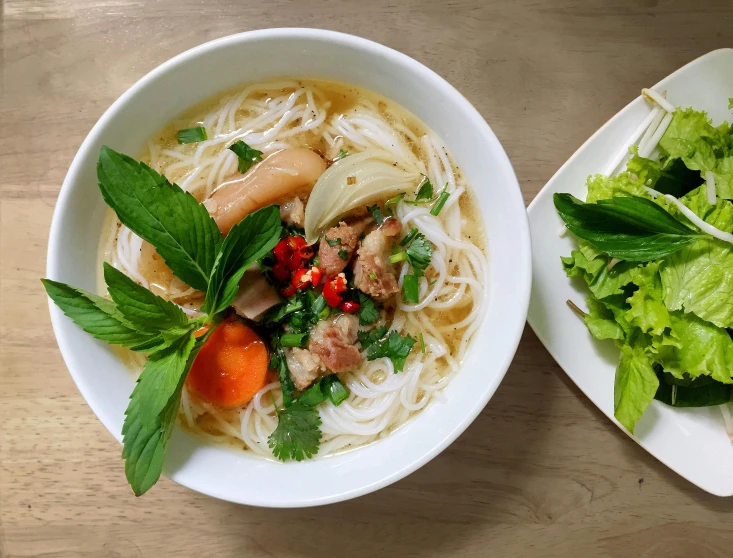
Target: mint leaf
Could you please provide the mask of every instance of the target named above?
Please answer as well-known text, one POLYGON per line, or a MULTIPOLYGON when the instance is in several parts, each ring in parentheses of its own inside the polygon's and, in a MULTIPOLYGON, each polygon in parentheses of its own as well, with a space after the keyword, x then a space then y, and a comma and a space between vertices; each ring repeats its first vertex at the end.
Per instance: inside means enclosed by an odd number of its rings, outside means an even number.
POLYGON ((268 439, 268 444, 276 458, 285 461, 291 459, 298 461, 309 458, 318 453, 321 436, 321 419, 316 408, 297 402, 278 412, 278 425, 268 439))
POLYGON ((416 341, 415 339, 408 335, 403 337, 393 330, 389 334, 386 338, 369 346, 367 350, 367 358, 369 361, 384 357, 389 358, 393 363, 395 372, 403 371, 405 361, 416 341))
POLYGON ((113 302, 83 290, 58 282, 47 279, 41 279, 48 295, 59 308, 82 329, 97 339, 114 344, 130 347, 143 343, 149 342, 154 336, 146 332, 137 331, 123 316, 117 309, 113 302))
POLYGON ((578 237, 584 239, 594 248, 615 258, 630 261, 648 261, 661 258, 673 253, 705 236, 677 220, 669 213, 650 200, 638 197, 617 197, 600 200, 595 204, 583 202, 569 194, 555 193, 553 198, 556 209, 569 230, 578 237))
POLYGON ((138 162, 105 146, 101 149, 97 165, 97 173, 100 190, 105 201, 116 213, 120 221, 139 236, 152 244, 177 277, 195 289, 206 291, 217 252, 222 240, 222 236, 214 221, 203 206, 192 196, 143 163, 138 162))
POLYGON ((616 418, 629 432, 633 433, 635 425, 655 396, 659 383, 657 376, 653 369, 651 361, 642 346, 622 345, 621 350, 621 358, 615 375, 614 396, 614 414, 616 418))
POLYGON ((141 422, 147 426, 152 426, 174 395, 187 370, 189 358, 195 342, 193 334, 189 332, 183 336, 179 338, 170 346, 149 356, 138 380, 140 409, 139 414, 141 422))
POLYGON ((238 156, 238 170, 242 175, 253 166, 257 162, 261 161, 262 159, 263 152, 260 151, 251 147, 243 141, 239 140, 233 144, 228 148, 238 156))
POLYGON ((174 370, 164 381, 156 381, 150 378, 144 378, 145 369, 141 375, 131 395, 122 429, 123 439, 123 449, 122 456, 125 461, 125 471, 128 482, 136 496, 142 495, 156 483, 161 474, 167 444, 177 417, 181 392, 188 372, 199 351, 215 328, 215 323, 205 334, 197 339, 193 339, 193 334, 179 340, 178 344, 157 358, 158 363, 151 368, 146 367, 149 376, 154 376, 157 370, 174 370), (159 408, 168 393, 167 399, 157 416, 143 406, 150 404, 150 395, 146 391, 157 386, 161 388, 155 406, 159 408), (183 369, 174 386, 175 368, 162 366, 162 360, 178 362, 187 349, 188 353, 183 369))
POLYGON ((139 330, 146 331, 156 334, 160 331, 178 327, 184 327, 188 325, 188 318, 180 307, 158 296, 136 283, 126 275, 106 262, 103 266, 104 270, 104 277, 111 297, 125 318, 139 330))
POLYGON ((249 214, 230 230, 217 255, 211 275, 204 305, 201 310, 212 315, 227 308, 236 296, 241 278, 249 266, 272 250, 280 239, 282 228, 278 206, 271 205, 249 214))

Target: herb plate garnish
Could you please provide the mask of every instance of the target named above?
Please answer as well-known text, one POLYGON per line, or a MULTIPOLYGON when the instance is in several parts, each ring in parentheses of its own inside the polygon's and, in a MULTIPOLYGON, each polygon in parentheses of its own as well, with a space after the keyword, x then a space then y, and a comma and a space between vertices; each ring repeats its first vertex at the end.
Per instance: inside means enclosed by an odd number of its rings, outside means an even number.
MULTIPOLYGON (((562 237, 563 222, 558 215, 556 202, 564 212, 571 211, 578 218, 576 232, 598 242, 607 239, 593 236, 598 231, 592 217, 567 196, 553 200, 554 195, 567 193, 582 201, 586 199, 586 180, 589 175, 606 173, 629 138, 650 113, 650 104, 639 97, 622 110, 589 139, 554 176, 528 208, 533 242, 533 288, 528 321, 542 342, 567 374, 601 411, 618 424, 614 416, 614 381, 620 353, 610 341, 597 341, 591 337, 585 324, 565 303, 570 300, 587 310, 585 300, 590 291, 582 280, 570 280, 559 261, 577 248, 577 237, 569 232, 562 237)), ((722 414, 717 407, 692 408, 671 407, 654 400, 637 423, 632 438, 658 459, 691 482, 711 493, 723 496, 733 495, 733 445, 727 435, 722 414)), ((706 111, 715 124, 733 119, 728 107, 733 91, 733 49, 712 52, 679 70, 652 88, 659 93, 667 90, 667 98, 674 106, 706 111)), ((688 243, 687 236, 699 234, 697 229, 673 231, 666 226, 677 227, 674 223, 663 224, 657 221, 650 230, 666 236, 661 241, 658 235, 654 253, 637 255, 643 262, 647 256, 653 259, 674 248, 673 243, 688 243)), ((635 255, 624 251, 625 238, 605 246, 607 250, 622 250, 628 262, 635 255)), ((641 77, 638 86, 646 86, 641 77)))

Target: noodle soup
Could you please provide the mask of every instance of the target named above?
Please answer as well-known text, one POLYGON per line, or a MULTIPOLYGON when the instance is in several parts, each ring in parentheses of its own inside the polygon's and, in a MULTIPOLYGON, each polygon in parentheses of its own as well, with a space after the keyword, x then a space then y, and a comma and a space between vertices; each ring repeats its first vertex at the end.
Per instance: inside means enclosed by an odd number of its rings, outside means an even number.
MULTIPOLYGON (((297 458, 327 455, 367 444, 384 437, 434 401, 444 402, 443 390, 456 374, 484 314, 488 266, 482 224, 475 210, 471 190, 438 137, 404 109, 374 93, 345 84, 306 79, 273 81, 247 85, 206 101, 180 116, 150 139, 139 159, 201 202, 226 234, 247 214, 276 202, 285 228, 278 245, 246 272, 220 334, 235 337, 247 328, 265 346, 269 366, 257 383, 248 377, 252 356, 242 356, 241 366, 221 362, 223 353, 259 351, 255 342, 232 349, 213 332, 207 343, 225 348, 209 359, 202 349, 182 390, 177 424, 212 442, 236 446, 264 457, 297 458), (273 438, 286 408, 303 404, 315 386, 323 396, 313 400, 320 424, 318 444, 307 452, 283 453, 273 438), (225 388, 242 395, 223 399, 210 390, 211 366, 228 379, 225 388), (180 143, 181 130, 203 130, 198 142, 180 143), (241 389, 242 382, 258 388, 250 394, 241 389)), ((192 320, 204 316, 205 294, 177 277, 154 247, 110 214, 100 250, 102 259, 153 293, 179 306, 192 320)), ((145 365, 145 356, 125 350, 124 357, 137 372, 145 365)))

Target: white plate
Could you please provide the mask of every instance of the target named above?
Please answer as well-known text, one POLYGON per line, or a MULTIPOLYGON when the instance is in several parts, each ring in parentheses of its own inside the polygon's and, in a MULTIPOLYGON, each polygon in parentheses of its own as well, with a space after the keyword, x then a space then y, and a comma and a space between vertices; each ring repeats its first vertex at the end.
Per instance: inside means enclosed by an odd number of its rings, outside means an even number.
MULTIPOLYGON (((559 236, 562 223, 554 208, 552 197, 555 192, 568 192, 585 200, 587 175, 605 172, 607 167, 651 109, 648 103, 639 97, 625 107, 588 140, 557 172, 528 207, 533 246, 533 285, 528 320, 535 333, 565 372, 599 409, 623 429, 613 417, 613 387, 618 351, 610 341, 599 342, 591 338, 584 324, 566 305, 568 298, 582 306, 588 292, 584 283, 572 281, 566 276, 559 257, 568 255, 576 244, 571 235, 559 236)), ((699 409, 674 409, 655 400, 637 424, 633 439, 668 467, 706 491, 719 496, 733 496, 733 446, 725 431, 722 415, 718 407, 699 409)), ((733 97, 733 49, 722 49, 710 53, 692 62, 658 83, 653 89, 659 92, 666 90, 668 100, 676 106, 691 107, 707 111, 715 124, 731 119, 727 98, 733 97)))

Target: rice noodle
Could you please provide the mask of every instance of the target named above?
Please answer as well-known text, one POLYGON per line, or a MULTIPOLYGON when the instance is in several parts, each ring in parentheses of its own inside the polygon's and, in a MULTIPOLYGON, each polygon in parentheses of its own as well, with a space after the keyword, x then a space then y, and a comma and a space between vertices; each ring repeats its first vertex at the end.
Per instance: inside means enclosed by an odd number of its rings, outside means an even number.
MULTIPOLYGON (((484 288, 488 283, 488 264, 483 251, 465 237, 461 201, 469 187, 453 165, 440 139, 411 125, 396 106, 359 95, 349 111, 333 112, 328 98, 311 82, 286 81, 254 84, 227 96, 205 113, 179 123, 180 127, 200 124, 206 128, 209 140, 195 144, 180 145, 150 141, 143 157, 150 165, 202 201, 237 168, 237 158, 227 147, 239 139, 268 154, 288 146, 317 146, 331 159, 343 149, 352 154, 375 150, 386 151, 401 168, 414 170, 427 176, 438 191, 444 187, 450 195, 438 217, 431 215, 428 208, 399 202, 394 210, 405 231, 417 226, 435 246, 431 268, 419 282, 420 303, 410 304, 397 300, 391 329, 417 338, 421 333, 427 351, 413 350, 403 371, 396 374, 390 359, 365 360, 360 369, 340 376, 351 394, 338 408, 327 402, 319 406, 323 434, 319 456, 367 444, 384 436, 434 401, 447 401, 443 389, 456 374, 489 303, 484 288)), ((272 400, 280 404, 283 399, 278 382, 263 387, 243 410, 227 411, 210 406, 184 388, 179 419, 189 429, 205 418, 207 429, 193 428, 201 435, 214 442, 235 440, 256 454, 272 457, 266 440, 278 424, 272 400)), ((119 227, 109 261, 142 285, 149 286, 140 268, 143 241, 125 227, 119 227)), ((171 291, 165 294, 188 313, 196 316, 195 292, 171 281, 171 291)), ((399 274, 400 285, 407 270, 404 265, 399 274)))

